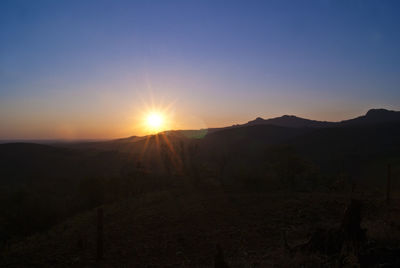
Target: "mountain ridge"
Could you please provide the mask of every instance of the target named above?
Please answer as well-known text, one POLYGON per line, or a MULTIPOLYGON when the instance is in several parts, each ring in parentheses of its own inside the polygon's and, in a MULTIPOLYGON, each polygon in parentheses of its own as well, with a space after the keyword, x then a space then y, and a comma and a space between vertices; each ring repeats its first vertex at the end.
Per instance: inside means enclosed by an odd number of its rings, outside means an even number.
POLYGON ((279 126, 290 127, 330 127, 343 125, 356 124, 371 124, 398 121, 400 122, 400 111, 396 111, 379 108, 374 108, 368 110, 365 115, 360 116, 350 119, 338 121, 337 122, 331 121, 322 121, 309 119, 300 117, 293 115, 285 115, 278 117, 266 119, 259 117, 246 123, 240 126, 245 126, 263 124, 270 124, 279 126))
POLYGON ((165 133, 174 132, 180 132, 184 134, 190 132, 190 135, 185 136, 192 137, 201 136, 223 130, 259 125, 272 125, 291 128, 318 128, 335 127, 357 125, 363 125, 393 122, 400 122, 400 111, 396 111, 379 108, 374 108, 368 110, 365 114, 357 117, 340 121, 321 121, 304 118, 293 115, 285 115, 277 117, 265 119, 258 117, 243 124, 236 124, 225 127, 210 128, 195 130, 179 130, 165 131, 165 133), (195 135, 196 131, 198 131, 198 135, 195 135))

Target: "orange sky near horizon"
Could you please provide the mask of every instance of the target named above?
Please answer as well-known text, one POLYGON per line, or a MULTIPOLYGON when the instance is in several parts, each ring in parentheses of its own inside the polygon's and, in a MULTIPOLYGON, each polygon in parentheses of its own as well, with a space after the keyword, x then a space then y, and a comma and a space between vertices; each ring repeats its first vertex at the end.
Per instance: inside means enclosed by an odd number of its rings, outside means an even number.
POLYGON ((26 99, 22 102, 16 103, 9 101, 0 107, 0 139, 64 139, 68 140, 81 139, 109 139, 152 134, 146 128, 144 121, 149 112, 160 111, 166 118, 165 130, 184 129, 198 129, 212 127, 221 127, 245 123, 257 117, 270 118, 287 114, 291 114, 310 119, 332 121, 340 121, 364 114, 367 110, 376 106, 365 105, 365 107, 352 110, 336 108, 337 109, 326 109, 323 114, 320 109, 313 110, 298 106, 302 102, 296 101, 297 106, 277 107, 270 103, 257 112, 246 110, 247 103, 232 103, 232 107, 224 107, 224 103, 218 105, 217 101, 199 102, 184 101, 177 98, 169 99, 164 97, 157 100, 153 92, 146 97, 124 98, 110 94, 105 94, 100 98, 82 94, 80 103, 65 97, 63 103, 59 100, 41 99, 26 99), (239 109, 233 109, 234 105, 239 109))

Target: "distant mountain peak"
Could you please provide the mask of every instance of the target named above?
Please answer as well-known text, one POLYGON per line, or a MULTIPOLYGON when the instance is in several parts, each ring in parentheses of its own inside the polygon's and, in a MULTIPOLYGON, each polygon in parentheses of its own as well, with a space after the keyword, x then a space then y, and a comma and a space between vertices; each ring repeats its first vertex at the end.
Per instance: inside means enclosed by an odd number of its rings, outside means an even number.
POLYGON ((258 117, 255 119, 246 123, 245 126, 259 125, 263 124, 267 124, 279 126, 284 127, 292 127, 296 128, 303 127, 325 127, 332 123, 312 120, 306 119, 292 115, 284 115, 282 116, 268 119, 264 119, 260 117, 258 117))
POLYGON ((280 118, 290 118, 294 119, 297 118, 302 119, 304 118, 300 118, 294 115, 284 115, 280 118))
POLYGON ((248 122, 249 123, 254 122, 252 123, 257 122, 262 122, 266 120, 260 117, 257 117, 257 118, 248 122))
POLYGON ((346 125, 353 124, 359 125, 372 124, 386 123, 393 122, 400 122, 400 112, 380 108, 378 109, 371 109, 364 115, 353 119, 341 121, 343 122, 340 123, 346 125))
POLYGON ((395 111, 389 110, 381 108, 377 109, 372 109, 368 110, 368 111, 365 116, 379 116, 391 114, 395 114, 397 112, 395 111))

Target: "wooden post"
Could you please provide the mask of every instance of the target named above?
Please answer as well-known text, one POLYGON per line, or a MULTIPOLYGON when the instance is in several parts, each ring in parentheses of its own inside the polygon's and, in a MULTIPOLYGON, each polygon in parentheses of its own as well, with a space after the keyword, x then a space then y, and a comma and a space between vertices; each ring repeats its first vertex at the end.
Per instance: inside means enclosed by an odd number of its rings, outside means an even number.
POLYGON ((356 185, 354 177, 353 178, 351 182, 351 191, 350 198, 352 199, 354 197, 355 193, 356 185))
POLYGON ((97 239, 96 243, 97 247, 97 260, 101 260, 103 257, 103 210, 102 208, 98 208, 97 213, 97 239))
POLYGON ((387 185, 386 194, 386 201, 389 205, 390 202, 390 198, 391 184, 391 166, 392 165, 388 164, 387 169, 387 183, 386 187, 387 185))

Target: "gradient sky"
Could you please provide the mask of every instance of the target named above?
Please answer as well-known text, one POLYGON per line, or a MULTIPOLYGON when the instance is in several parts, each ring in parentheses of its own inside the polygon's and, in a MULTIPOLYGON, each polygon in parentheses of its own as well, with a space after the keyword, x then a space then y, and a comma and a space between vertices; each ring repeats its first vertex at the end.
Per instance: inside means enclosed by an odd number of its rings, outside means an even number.
POLYGON ((0 5, 0 139, 74 138, 110 138, 144 134, 139 125, 147 106, 169 107, 173 128, 198 128, 222 126, 245 122, 260 116, 265 118, 287 114, 321 120, 341 120, 363 114, 370 108, 400 109, 400 1, 355 1, 351 0, 335 1, 324 0, 312 1, 216 1, 151 1, 14 1, 1 0, 0 5))

